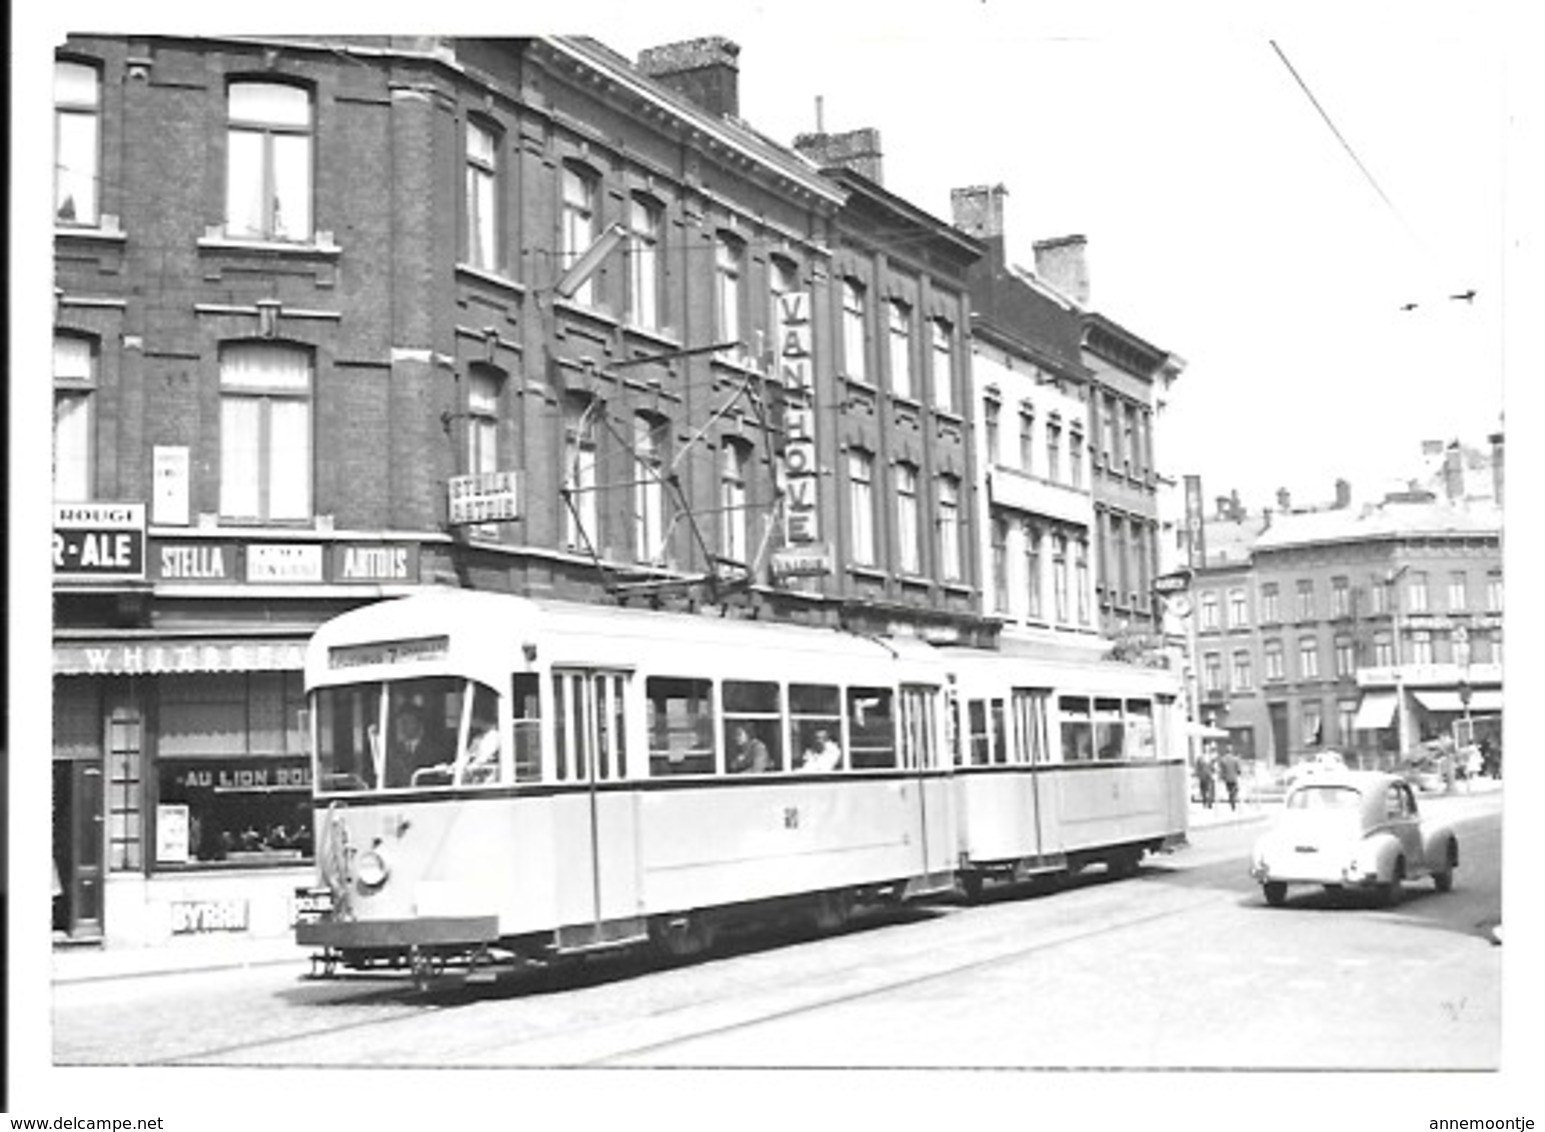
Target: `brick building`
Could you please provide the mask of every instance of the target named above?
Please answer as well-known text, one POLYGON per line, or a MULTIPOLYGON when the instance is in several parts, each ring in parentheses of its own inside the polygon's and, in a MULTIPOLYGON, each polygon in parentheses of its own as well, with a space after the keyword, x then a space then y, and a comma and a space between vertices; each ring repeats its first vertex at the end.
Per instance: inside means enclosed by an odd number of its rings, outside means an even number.
POLYGON ((737 120, 738 48, 715 38, 646 52, 637 65, 586 39, 349 38, 327 41, 77 34, 56 55, 54 724, 56 931, 71 938, 149 942, 212 930, 282 935, 312 850, 299 658, 310 631, 344 608, 424 586, 455 585, 587 601, 638 601, 967 640, 991 634, 978 612, 964 271, 981 248, 855 172, 818 169, 737 120), (933 536, 921 516, 948 510, 953 487, 957 529, 933 536), (852 286, 868 299, 855 320, 852 286))

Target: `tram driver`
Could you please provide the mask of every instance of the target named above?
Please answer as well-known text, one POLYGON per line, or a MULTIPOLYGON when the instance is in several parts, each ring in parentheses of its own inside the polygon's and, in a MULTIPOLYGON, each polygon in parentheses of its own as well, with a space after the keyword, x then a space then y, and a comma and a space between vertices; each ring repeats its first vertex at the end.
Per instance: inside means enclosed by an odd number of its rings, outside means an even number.
POLYGON ((411 785, 414 772, 422 768, 433 766, 441 760, 426 737, 422 714, 416 706, 410 705, 399 711, 394 720, 392 738, 387 751, 385 781, 385 788, 405 787, 411 785))

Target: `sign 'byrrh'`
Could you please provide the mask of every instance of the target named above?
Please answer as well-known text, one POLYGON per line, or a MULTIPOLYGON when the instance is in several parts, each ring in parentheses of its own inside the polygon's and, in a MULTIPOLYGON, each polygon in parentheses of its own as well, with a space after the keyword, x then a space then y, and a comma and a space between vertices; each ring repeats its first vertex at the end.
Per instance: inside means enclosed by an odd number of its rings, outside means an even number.
POLYGON ((815 414, 813 402, 811 296, 809 292, 791 292, 778 296, 780 335, 778 347, 779 374, 786 393, 784 463, 786 483, 785 536, 790 547, 802 546, 819 541, 818 476, 815 441, 815 414))

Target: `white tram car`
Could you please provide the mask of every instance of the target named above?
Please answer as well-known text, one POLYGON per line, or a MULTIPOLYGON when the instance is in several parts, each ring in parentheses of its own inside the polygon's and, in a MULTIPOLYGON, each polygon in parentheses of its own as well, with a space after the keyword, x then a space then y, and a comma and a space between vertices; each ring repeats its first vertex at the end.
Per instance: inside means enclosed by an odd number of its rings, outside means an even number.
POLYGON ((837 631, 553 602, 450 589, 365 606, 322 625, 308 647, 305 672, 313 740, 318 887, 302 895, 298 943, 320 948, 326 966, 406 963, 423 979, 451 962, 476 968, 502 954, 540 959, 648 941, 677 957, 704 950, 724 924, 750 916, 810 915, 822 927, 840 927, 858 902, 938 894, 988 876, 1077 867, 1098 858, 1120 866, 1184 834, 1184 758, 1168 753, 1174 690, 1143 669, 1107 665, 1085 671, 837 631))

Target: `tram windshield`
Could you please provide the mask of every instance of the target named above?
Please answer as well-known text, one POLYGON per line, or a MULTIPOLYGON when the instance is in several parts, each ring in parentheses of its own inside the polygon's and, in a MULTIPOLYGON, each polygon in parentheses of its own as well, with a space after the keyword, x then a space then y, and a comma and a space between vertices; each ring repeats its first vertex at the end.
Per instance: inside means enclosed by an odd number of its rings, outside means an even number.
POLYGON ((497 693, 479 682, 453 677, 427 677, 320 688, 313 693, 317 763, 316 786, 319 793, 358 792, 495 784, 502 778, 497 693))

